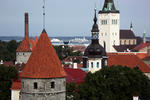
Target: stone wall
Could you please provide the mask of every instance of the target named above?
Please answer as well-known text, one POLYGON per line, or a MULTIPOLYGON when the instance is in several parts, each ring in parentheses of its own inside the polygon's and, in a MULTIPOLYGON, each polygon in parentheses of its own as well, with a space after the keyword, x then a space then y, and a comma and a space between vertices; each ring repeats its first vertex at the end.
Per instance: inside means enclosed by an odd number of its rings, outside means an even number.
POLYGON ((66 79, 64 78, 48 79, 27 79, 23 78, 21 81, 21 93, 20 100, 65 100, 66 96, 66 79), (53 88, 51 88, 51 82, 54 82, 55 83, 55 87, 53 88), (37 84, 37 89, 34 89, 34 85, 35 81, 37 84))
POLYGON ((32 52, 17 52, 16 55, 16 59, 17 63, 25 63, 26 64, 32 52))

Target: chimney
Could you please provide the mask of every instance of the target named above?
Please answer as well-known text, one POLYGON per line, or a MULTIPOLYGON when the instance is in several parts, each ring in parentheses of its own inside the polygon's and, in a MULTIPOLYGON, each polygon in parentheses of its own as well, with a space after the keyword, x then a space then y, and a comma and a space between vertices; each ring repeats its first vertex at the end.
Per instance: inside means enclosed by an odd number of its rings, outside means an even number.
POLYGON ((27 36, 29 40, 29 28, 28 20, 29 22, 28 17, 28 13, 26 11, 25 16, 25 36, 27 36))
POLYGON ((139 97, 137 96, 133 96, 133 100, 139 100, 139 97))

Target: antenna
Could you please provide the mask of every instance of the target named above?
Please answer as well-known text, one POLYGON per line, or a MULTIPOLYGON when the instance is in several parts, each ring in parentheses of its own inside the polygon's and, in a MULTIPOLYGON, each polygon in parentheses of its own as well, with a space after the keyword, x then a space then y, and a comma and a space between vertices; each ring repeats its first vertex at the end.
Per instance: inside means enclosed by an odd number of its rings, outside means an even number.
POLYGON ((45 0, 43 0, 43 29, 45 29, 45 0))
POLYGON ((96 0, 95 2, 95 6, 94 4, 96 10, 96 0))

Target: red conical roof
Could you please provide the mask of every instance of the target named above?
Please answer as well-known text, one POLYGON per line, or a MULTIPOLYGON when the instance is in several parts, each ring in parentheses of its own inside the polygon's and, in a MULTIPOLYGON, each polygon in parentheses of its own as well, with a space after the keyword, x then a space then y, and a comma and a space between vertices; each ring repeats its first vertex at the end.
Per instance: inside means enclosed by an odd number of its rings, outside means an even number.
POLYGON ((26 78, 50 78, 65 77, 66 75, 66 74, 57 55, 47 34, 45 30, 43 30, 42 34, 41 34, 37 43, 36 46, 32 52, 32 53, 24 69, 23 70, 21 77, 26 78))
POLYGON ((31 52, 30 45, 29 41, 27 36, 26 35, 17 49, 16 52, 31 52))

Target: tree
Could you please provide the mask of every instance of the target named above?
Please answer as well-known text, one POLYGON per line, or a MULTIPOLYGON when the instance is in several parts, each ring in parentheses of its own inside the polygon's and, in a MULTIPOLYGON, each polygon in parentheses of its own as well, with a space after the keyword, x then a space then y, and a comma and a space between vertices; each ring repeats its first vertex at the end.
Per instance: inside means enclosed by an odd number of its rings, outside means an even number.
POLYGON ((18 79, 18 71, 15 69, 16 68, 11 66, 7 67, 3 65, 0 65, 0 100, 10 100, 11 93, 10 89, 12 85, 12 80, 14 80, 18 79))
POLYGON ((111 97, 111 100, 132 100, 132 97, 135 95, 139 96, 145 99, 142 100, 150 100, 150 92, 149 94, 150 88, 150 81, 147 76, 144 75, 140 70, 136 68, 135 69, 131 69, 128 67, 116 66, 112 66, 110 67, 105 67, 99 71, 93 74, 92 73, 88 73, 85 79, 85 83, 84 83, 80 86, 80 90, 79 94, 81 94, 80 97, 81 100, 110 100, 111 97))
POLYGON ((67 88, 66 96, 66 100, 80 100, 80 96, 77 91, 78 91, 78 86, 74 83, 70 83, 68 84, 67 82, 67 86, 66 90, 67 88))
POLYGON ((16 50, 19 44, 20 43, 18 43, 14 40, 12 40, 8 42, 0 41, 0 60, 9 61, 15 61, 16 57, 16 50))

